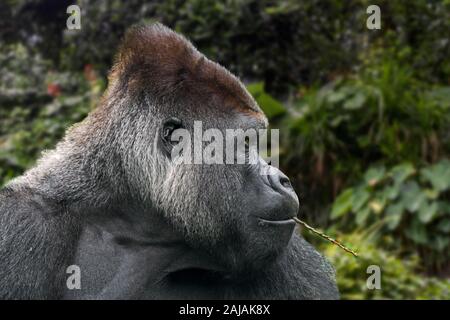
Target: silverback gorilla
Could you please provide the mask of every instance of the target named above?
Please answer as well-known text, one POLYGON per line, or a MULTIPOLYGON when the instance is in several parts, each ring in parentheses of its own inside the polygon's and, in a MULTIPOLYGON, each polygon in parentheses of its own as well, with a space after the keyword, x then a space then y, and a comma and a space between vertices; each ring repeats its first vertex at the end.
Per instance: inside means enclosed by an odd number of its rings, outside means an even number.
POLYGON ((169 155, 174 145, 170 136, 177 128, 192 130, 194 120, 202 121, 204 128, 233 129, 266 128, 267 121, 262 111, 237 78, 198 52, 188 40, 160 24, 133 27, 125 36, 109 78, 109 86, 100 104, 85 120, 69 129, 65 137, 54 150, 45 153, 36 166, 6 185, 0 192, 0 297, 8 299, 255 299, 339 299, 332 267, 314 248, 294 232, 298 200, 286 176, 276 168, 276 175, 259 175, 257 167, 270 165, 261 159, 257 165, 176 164, 169 155), (67 285, 67 267, 77 265, 80 271, 81 288, 70 290, 67 285))

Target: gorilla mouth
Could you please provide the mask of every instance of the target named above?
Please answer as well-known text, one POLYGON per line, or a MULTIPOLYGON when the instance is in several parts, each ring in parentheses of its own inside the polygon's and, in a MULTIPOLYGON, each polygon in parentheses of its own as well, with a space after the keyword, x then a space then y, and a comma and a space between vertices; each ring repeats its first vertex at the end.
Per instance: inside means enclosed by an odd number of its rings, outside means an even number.
POLYGON ((282 226, 295 224, 296 223, 293 218, 289 218, 281 220, 271 220, 256 216, 255 217, 257 218, 259 225, 277 225, 282 226))

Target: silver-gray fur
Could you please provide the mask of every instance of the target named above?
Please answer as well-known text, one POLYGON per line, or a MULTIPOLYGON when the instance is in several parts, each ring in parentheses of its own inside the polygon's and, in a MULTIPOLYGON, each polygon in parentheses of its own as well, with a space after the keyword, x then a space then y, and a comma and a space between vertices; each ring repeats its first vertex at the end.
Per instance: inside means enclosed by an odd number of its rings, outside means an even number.
MULTIPOLYGON (((163 150, 169 147, 160 137, 167 119, 181 119, 184 128, 192 131, 194 121, 201 120, 205 129, 266 128, 267 119, 239 80, 222 67, 204 57, 186 39, 160 24, 132 28, 125 38, 110 76, 110 83, 101 103, 85 120, 69 129, 54 150, 46 152, 32 168, 0 190, 0 298, 20 299, 87 298, 249 298, 274 299, 334 299, 339 297, 333 269, 317 251, 293 231, 289 218, 297 212, 298 200, 294 192, 279 185, 279 181, 263 180, 254 168, 241 165, 193 165, 175 164, 163 150), (81 265, 83 290, 71 291, 66 288, 66 268, 73 264, 81 265), (190 277, 199 281, 189 282, 190 277)), ((288 179, 280 171, 279 180, 288 179)))

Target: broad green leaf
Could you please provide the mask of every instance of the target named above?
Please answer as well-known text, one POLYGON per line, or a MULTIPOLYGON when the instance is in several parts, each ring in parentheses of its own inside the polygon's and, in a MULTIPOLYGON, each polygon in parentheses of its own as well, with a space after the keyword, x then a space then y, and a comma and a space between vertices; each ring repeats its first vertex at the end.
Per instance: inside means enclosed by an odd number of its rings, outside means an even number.
POLYGON ((440 221, 437 226, 437 229, 445 233, 450 233, 450 219, 446 219, 441 221, 440 221))
POLYGON ((333 127, 337 127, 344 121, 346 121, 350 119, 351 118, 347 115, 337 115, 337 116, 333 118, 330 122, 330 125, 333 127))
POLYGON ((267 94, 263 94, 257 99, 256 100, 261 108, 269 119, 271 119, 286 112, 286 110, 282 104, 269 95, 267 94))
POLYGON ((406 231, 406 234, 408 238, 409 238, 418 244, 426 244, 428 240, 427 232, 426 231, 425 226, 416 220, 413 221, 413 222, 406 231))
POLYGON ((448 237, 436 236, 436 237, 432 242, 432 248, 438 251, 442 251, 447 248, 450 242, 450 240, 448 237))
POLYGON ((434 189, 441 192, 447 190, 450 186, 450 161, 446 160, 442 160, 442 161, 430 167, 422 169, 421 173, 423 177, 429 181, 432 185, 434 189))
POLYGON ((256 83, 248 84, 247 89, 252 96, 256 98, 256 96, 258 96, 263 93, 264 93, 264 83, 262 82, 258 82, 256 83))
POLYGON ((395 186, 389 186, 383 189, 383 195, 386 199, 390 200, 392 200, 396 199, 400 192, 400 188, 399 187, 394 185, 395 186))
POLYGON ((247 89, 254 98, 269 119, 282 114, 286 112, 285 107, 278 101, 264 91, 264 84, 261 82, 247 85, 247 89))
POLYGON ((370 196, 370 193, 365 190, 365 188, 359 188, 353 193, 351 201, 352 203, 352 210, 355 212, 359 211, 362 207, 364 205, 365 205, 370 196))
POLYGON ((415 212, 419 209, 422 204, 426 199, 425 193, 422 192, 418 184, 414 181, 409 181, 411 182, 406 183, 402 189, 402 200, 403 206, 409 210, 411 212, 415 212))
POLYGON ((428 199, 433 200, 437 199, 439 195, 439 192, 437 190, 433 189, 425 189, 425 191, 424 191, 428 199))
POLYGON ((429 99, 430 98, 434 100, 440 105, 450 107, 450 87, 446 86, 443 87, 441 87, 435 88, 429 91, 427 95, 429 99))
POLYGON ((342 101, 347 95, 346 93, 341 90, 337 91, 331 91, 329 95, 328 93, 327 99, 329 103, 336 103, 342 101))
POLYGON ((450 203, 446 201, 437 201, 438 203, 438 210, 441 214, 450 216, 450 203))
POLYGON ((357 225, 359 226, 363 225, 366 221, 371 211, 369 207, 366 207, 356 212, 356 220, 355 220, 357 225))
POLYGON ((370 168, 366 173, 365 172, 364 179, 368 185, 373 186, 374 186, 382 179, 383 179, 385 172, 385 168, 383 167, 372 167, 374 168, 370 168))
POLYGON ((415 173, 415 169, 411 163, 404 163, 393 167, 390 171, 390 175, 391 175, 393 179, 395 184, 398 185, 404 181, 410 176, 415 173))
POLYGON ((358 93, 344 103, 343 108, 349 110, 354 110, 359 109, 363 106, 366 101, 366 97, 362 92, 358 92, 358 93))
POLYGON ((420 221, 425 224, 429 223, 432 219, 436 216, 438 208, 438 204, 436 202, 432 202, 431 204, 426 201, 424 201, 421 205, 418 212, 418 216, 420 221))
POLYGON ((353 192, 353 188, 349 188, 341 193, 336 199, 333 205, 331 216, 332 219, 335 219, 349 212, 352 207, 352 203, 351 201, 353 192))
POLYGON ((404 209, 403 205, 400 201, 399 203, 389 205, 386 210, 386 212, 387 226, 389 230, 394 230, 399 224, 401 220, 404 209))

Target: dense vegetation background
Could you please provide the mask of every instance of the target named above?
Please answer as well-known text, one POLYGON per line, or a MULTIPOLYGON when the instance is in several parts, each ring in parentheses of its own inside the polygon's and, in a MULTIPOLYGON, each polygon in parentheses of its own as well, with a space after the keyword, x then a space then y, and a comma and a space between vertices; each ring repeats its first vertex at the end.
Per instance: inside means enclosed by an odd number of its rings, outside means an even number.
POLYGON ((81 120, 96 104, 106 85, 106 76, 117 45, 126 28, 137 22, 160 21, 184 34, 210 58, 219 62, 241 77, 269 117, 273 128, 280 128, 282 169, 291 177, 302 203, 300 215, 306 221, 349 245, 361 254, 355 258, 329 243, 303 232, 335 265, 342 298, 450 298, 450 0, 347 1, 251 0, 85 1, 22 0, 0 2, 0 186, 31 166, 43 150, 53 147, 68 126, 81 120), (66 9, 73 1, 80 5, 82 30, 66 30, 66 9), (366 267, 373 264, 381 266, 382 290, 368 290, 366 267), (366 9, 372 3, 381 7, 381 30, 368 30, 366 9))

